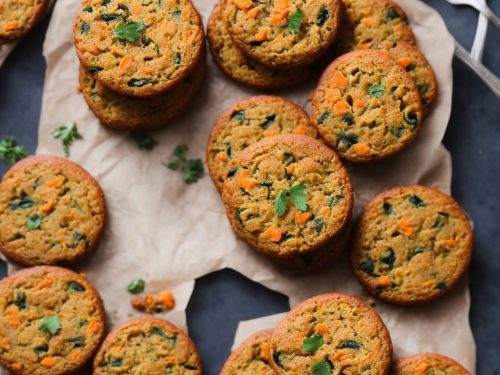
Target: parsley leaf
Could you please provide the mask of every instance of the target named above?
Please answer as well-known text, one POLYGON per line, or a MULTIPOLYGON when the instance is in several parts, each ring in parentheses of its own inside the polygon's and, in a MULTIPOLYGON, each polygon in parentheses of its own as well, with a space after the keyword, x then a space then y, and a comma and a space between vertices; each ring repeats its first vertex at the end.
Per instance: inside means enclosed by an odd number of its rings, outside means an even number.
POLYGON ((140 279, 136 279, 129 283, 127 287, 128 292, 132 294, 138 294, 144 291, 145 286, 145 282, 143 279, 139 278, 140 279))
POLYGON ((187 156, 188 146, 184 144, 179 144, 181 145, 177 145, 173 154, 178 160, 167 163, 161 163, 165 166, 170 169, 175 171, 179 170, 182 171, 182 177, 184 181, 189 184, 196 182, 204 175, 204 168, 201 159, 188 159, 187 156))
POLYGON ((121 25, 116 28, 113 33, 117 38, 121 40, 125 40, 129 42, 137 42, 141 37, 145 29, 145 25, 140 23, 132 22, 128 22, 121 25))
POLYGON ((79 140, 83 139, 81 135, 78 130, 76 122, 71 122, 73 123, 68 123, 56 129, 51 133, 54 139, 58 139, 62 141, 64 152, 66 157, 70 157, 70 147, 75 140, 79 140))
POLYGON ((7 164, 13 164, 27 156, 27 154, 24 147, 17 144, 15 140, 12 136, 7 136, 0 141, 0 159, 4 160, 7 164))
POLYGON ((41 224, 41 217, 38 215, 36 214, 26 219, 26 223, 27 227, 34 230, 39 228, 41 224))
POLYGON ((139 149, 144 150, 152 150, 157 144, 157 143, 152 137, 152 136, 146 133, 131 133, 132 138, 136 143, 139 149))
POLYGON ((56 316, 47 316, 49 317, 44 317, 39 327, 37 328, 41 331, 45 331, 48 332, 52 335, 55 335, 60 328, 61 326, 59 318, 56 316))
POLYGON ((332 372, 332 366, 330 362, 326 361, 321 361, 311 366, 311 371, 312 375, 330 375, 332 372))
POLYGON ((299 7, 289 18, 289 23, 288 25, 291 33, 294 34, 298 34, 300 31, 301 26, 303 21, 303 12, 299 7))
POLYGON ((290 194, 292 201, 294 205, 298 210, 302 212, 307 211, 307 194, 306 187, 302 184, 301 184, 293 186, 290 190, 290 194))
POLYGON ((309 353, 313 353, 317 351, 324 343, 324 341, 323 336, 319 335, 313 335, 313 336, 309 338, 305 338, 302 343, 303 349, 305 352, 309 353))
POLYGON ((381 85, 374 85, 370 86, 369 91, 370 96, 373 97, 379 98, 380 97, 384 94, 385 89, 383 85, 379 84, 381 85))
POLYGON ((286 211, 288 200, 286 191, 281 191, 276 199, 274 203, 274 208, 276 213, 278 217, 280 217, 284 215, 286 211))

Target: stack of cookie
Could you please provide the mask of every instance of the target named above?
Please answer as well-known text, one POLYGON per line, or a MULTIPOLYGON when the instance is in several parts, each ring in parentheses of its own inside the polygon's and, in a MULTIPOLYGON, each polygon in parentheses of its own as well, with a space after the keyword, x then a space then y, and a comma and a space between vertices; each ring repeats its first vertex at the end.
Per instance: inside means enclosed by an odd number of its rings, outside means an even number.
POLYGON ((274 89, 285 88, 309 80, 316 69, 313 63, 330 50, 340 28, 343 6, 340 0, 324 0, 309 2, 290 0, 266 0, 255 2, 248 0, 222 0, 214 9, 208 22, 208 38, 214 60, 223 72, 233 79, 247 85, 262 89, 274 89))
POLYGON ((114 128, 133 130, 158 128, 170 122, 175 116, 184 111, 201 86, 205 75, 205 56, 203 27, 199 13, 190 0, 173 1, 167 0, 161 3, 130 0, 125 2, 116 0, 84 0, 75 21, 73 31, 76 50, 81 63, 80 76, 80 84, 83 95, 90 108, 104 125, 114 128))

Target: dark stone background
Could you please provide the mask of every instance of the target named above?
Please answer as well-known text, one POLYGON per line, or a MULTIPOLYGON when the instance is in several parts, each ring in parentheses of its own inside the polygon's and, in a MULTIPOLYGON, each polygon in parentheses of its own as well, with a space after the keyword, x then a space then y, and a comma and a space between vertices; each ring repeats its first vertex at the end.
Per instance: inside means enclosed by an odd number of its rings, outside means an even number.
MULTIPOLYGON (((500 102, 472 72, 459 61, 454 60, 454 89, 452 114, 444 142, 453 155, 453 195, 468 211, 475 223, 475 251, 470 272, 472 300, 470 319, 477 344, 478 374, 500 374, 499 350, 500 346, 500 289, 498 279, 500 272, 500 252, 498 246, 500 239, 500 194, 500 102)), ((250 281, 233 271, 226 270, 197 279, 195 290, 187 310, 190 331, 201 352, 204 364, 205 374, 216 375, 229 352, 237 322, 288 310, 288 303, 286 298, 250 281)), ((37 134, 45 67, 45 62, 42 55, 42 46, 48 19, 21 42, 0 69, 0 138, 11 134, 30 152, 34 152, 37 142, 37 134)), ((465 7, 453 7, 444 0, 425 0, 441 13, 453 35, 468 49, 472 45, 478 13, 465 7)), ((496 74, 500 76, 500 32, 490 25, 483 62, 496 74)), ((500 0, 490 0, 490 6, 500 15, 500 0)), ((0 175, 6 171, 7 166, 0 161, 0 175)), ((5 274, 5 267, 1 267, 0 275, 5 274)))

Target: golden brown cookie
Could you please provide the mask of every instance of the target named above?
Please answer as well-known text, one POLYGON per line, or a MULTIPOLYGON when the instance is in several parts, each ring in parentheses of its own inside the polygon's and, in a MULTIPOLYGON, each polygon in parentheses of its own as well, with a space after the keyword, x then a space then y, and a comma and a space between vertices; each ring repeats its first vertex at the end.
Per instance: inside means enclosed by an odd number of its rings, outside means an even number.
POLYGON ((270 340, 273 361, 271 363, 277 375, 332 374, 357 374, 386 375, 390 371, 392 352, 392 345, 389 333, 382 320, 372 308, 356 297, 337 293, 330 293, 313 297, 304 301, 290 311, 274 331, 270 340))
POLYGON ((243 84, 260 89, 271 90, 286 88, 303 83, 313 76, 315 70, 314 67, 303 67, 277 70, 264 65, 246 56, 234 43, 227 30, 227 26, 222 17, 221 10, 221 4, 217 3, 214 7, 209 19, 207 29, 207 35, 212 55, 214 60, 220 69, 229 77, 243 84))
POLYGON ((140 98, 123 95, 114 92, 95 79, 94 75, 81 65, 80 70, 80 86, 83 96, 89 107, 99 119, 100 123, 111 128, 126 130, 141 130, 156 129, 166 125, 187 108, 202 86, 205 77, 206 67, 205 54, 202 54, 200 60, 187 77, 165 92, 155 96, 146 98, 140 98))
POLYGON ((231 171, 231 161, 242 151, 252 144, 266 137, 286 133, 301 134, 316 137, 317 133, 306 112, 296 104, 286 99, 275 96, 262 96, 254 96, 238 101, 229 109, 223 112, 217 119, 209 136, 206 153, 206 162, 213 181, 217 188, 221 191, 223 182, 231 171))
POLYGON ((287 258, 298 254, 303 255, 320 248, 328 243, 343 230, 349 221, 352 210, 353 201, 352 188, 349 175, 336 154, 321 142, 309 136, 283 134, 262 140, 252 145, 238 155, 232 162, 233 171, 224 182, 222 196, 229 220, 235 233, 255 249, 272 257, 287 258))
POLYGON ((41 19, 49 3, 49 0, 3 0, 0 4, 0 45, 4 43, 12 42, 20 39, 35 27, 41 19))
POLYGON ((95 248, 104 229, 106 208, 103 193, 96 180, 77 164, 59 157, 38 155, 29 157, 17 163, 6 173, 0 186, 0 251, 12 260, 25 265, 57 264, 63 262, 75 262, 95 248))
POLYGON ((319 0, 312 2, 304 2, 300 0, 263 0, 255 3, 250 0, 223 0, 223 17, 226 22, 228 30, 235 44, 247 55, 265 65, 275 68, 288 68, 308 65, 321 56, 331 45, 334 41, 340 26, 343 7, 341 0, 319 0))
POLYGON ((204 35, 200 15, 190 0, 164 0, 160 3, 150 1, 130 0, 125 3, 119 0, 84 0, 74 23, 73 32, 76 50, 81 63, 93 73, 96 79, 116 92, 126 95, 145 97, 161 93, 172 87, 186 77, 198 62, 203 49, 204 35))
POLYGON ((384 50, 363 50, 348 53, 334 60, 323 74, 319 83, 312 95, 312 121, 317 127, 320 134, 329 146, 335 149, 341 157, 353 162, 368 162, 385 158, 400 152, 414 140, 421 126, 423 115, 423 108, 419 92, 413 79, 403 67, 384 50))
POLYGON ((230 356, 225 363, 219 375, 276 375, 270 364, 271 359, 270 352, 270 347, 269 340, 273 331, 271 330, 264 330, 253 335, 243 342, 236 350, 232 352, 230 356))
POLYGON ((117 374, 127 374, 131 375, 152 374, 202 375, 200 359, 194 344, 186 333, 166 320, 157 318, 135 318, 114 329, 105 339, 94 360, 94 375, 117 374))
POLYGON ((400 359, 394 362, 392 374, 397 375, 472 375, 472 374, 452 359, 443 355, 431 353, 426 353, 400 359))
POLYGON ((408 23, 407 17, 403 10, 394 2, 390 0, 343 0, 345 7, 345 12, 340 33, 335 46, 338 55, 343 54, 356 49, 368 49, 372 48, 387 49, 402 41, 415 45, 415 38, 412 30, 408 23))
POLYGON ((0 281, 0 362, 14 374, 27 375, 66 375, 76 373, 93 356, 105 335, 105 315, 99 294, 83 275, 58 267, 40 266, 22 270, 0 281))
POLYGON ((351 262, 356 276, 370 293, 388 302, 406 305, 425 303, 438 298, 454 287, 466 271, 471 258, 473 242, 473 233, 467 215, 453 198, 435 189, 422 186, 415 185, 395 188, 382 193, 373 199, 364 209, 352 238, 351 262))

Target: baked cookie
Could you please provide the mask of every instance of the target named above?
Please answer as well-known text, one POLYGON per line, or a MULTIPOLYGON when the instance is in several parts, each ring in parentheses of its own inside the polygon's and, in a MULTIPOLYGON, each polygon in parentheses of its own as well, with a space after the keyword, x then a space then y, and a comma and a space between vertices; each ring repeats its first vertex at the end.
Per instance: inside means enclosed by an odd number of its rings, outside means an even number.
POLYGON ((203 29, 200 16, 190 0, 164 0, 160 3, 147 1, 130 0, 125 3, 119 0, 84 0, 74 23, 73 32, 76 50, 81 63, 95 75, 96 79, 113 90, 122 94, 144 97, 160 93, 172 87, 186 77, 199 60, 203 48, 204 38, 203 29))
POLYGON ((425 56, 412 44, 405 42, 401 42, 389 50, 389 52, 410 74, 415 81, 418 89, 421 96, 425 111, 428 112, 435 101, 438 94, 436 77, 432 68, 425 56))
POLYGON ((85 363, 91 359, 105 335, 105 315, 99 294, 83 275, 59 267, 39 266, 18 271, 0 282, 0 363, 15 374, 30 375, 64 375, 76 373, 85 363))
POLYGON ((227 30, 226 24, 222 18, 221 7, 221 3, 215 5, 208 21, 207 35, 212 55, 215 62, 218 66, 228 77, 248 86, 266 90, 275 90, 289 87, 300 84, 308 80, 313 75, 314 71, 313 67, 305 67, 276 70, 262 64, 246 56, 233 42, 227 30))
POLYGON ((312 120, 324 140, 344 158, 352 162, 368 162, 385 158, 401 151, 414 140, 421 126, 423 115, 423 108, 419 92, 413 79, 398 62, 385 51, 379 50, 362 50, 348 53, 334 60, 323 74, 316 89, 312 95, 312 120))
POLYGON ((306 300, 291 310, 274 331, 270 340, 273 361, 271 363, 277 375, 332 374, 357 374, 386 375, 390 371, 392 352, 392 345, 388 330, 379 316, 372 308, 356 297, 343 294, 331 293, 316 296, 306 300))
POLYGON ((199 356, 193 343, 187 334, 166 320, 155 318, 135 318, 116 328, 106 337, 94 360, 94 375, 117 374, 139 375, 147 374, 201 375, 201 364, 199 356))
POLYGON ((203 54, 201 59, 188 76, 164 93, 152 97, 144 98, 131 97, 113 92, 95 79, 94 75, 81 65, 80 70, 80 87, 84 98, 90 108, 103 125, 116 129, 131 130, 146 130, 159 128, 166 125, 186 109, 200 89, 204 80, 206 68, 206 62, 203 54))
POLYGON ((26 265, 57 264, 63 262, 74 262, 93 250, 96 246, 105 226, 105 204, 103 192, 94 178, 78 165, 68 160, 52 156, 31 156, 14 165, 5 175, 0 187, 0 251, 6 256, 19 263, 26 265))
POLYGON ((332 45, 340 27, 343 6, 341 0, 319 0, 311 2, 304 2, 300 0, 263 0, 255 3, 251 0, 223 0, 223 18, 226 22, 228 30, 236 46, 249 56, 263 64, 273 68, 288 68, 308 65, 314 61, 332 45))
POLYGON ((47 0, 25 0, 21 1, 17 0, 3 0, 0 3, 0 44, 2 44, 15 41, 20 39, 35 27, 41 19, 48 5, 49 1, 47 0))
POLYGON ((264 330, 253 335, 243 342, 236 350, 232 352, 230 356, 225 363, 219 375, 276 375, 270 364, 271 359, 270 352, 270 347, 269 340, 273 331, 271 330, 264 330))
POLYGON ((470 262, 473 243, 473 233, 467 215, 454 199, 435 189, 417 185, 395 188, 382 193, 373 199, 364 209, 352 237, 351 262, 356 276, 370 293, 388 302, 406 305, 424 303, 440 297, 453 287, 464 274, 470 262))
POLYGON ((423 375, 421 374, 430 375, 472 375, 472 374, 452 359, 443 355, 431 353, 426 353, 400 359, 395 361, 392 373, 395 375, 423 375))
POLYGON ((235 233, 257 250, 272 257, 287 258, 297 254, 303 255, 320 248, 328 243, 345 228, 351 216, 353 201, 352 187, 349 175, 336 154, 321 142, 309 136, 284 134, 264 139, 250 146, 233 159, 232 169, 224 183, 222 196, 225 206, 227 215, 235 233))
POLYGON ((231 171, 231 160, 250 145, 266 137, 286 133, 303 134, 314 137, 317 135, 315 127, 311 123, 309 117, 303 109, 289 100, 275 96, 265 96, 253 96, 239 101, 218 117, 209 136, 206 154, 206 162, 213 181, 217 188, 221 191, 223 182, 231 171))
POLYGON ((341 31, 336 43, 335 49, 339 55, 353 50, 374 48, 381 49, 387 49, 402 41, 415 45, 415 38, 412 30, 408 23, 407 17, 403 10, 394 2, 390 0, 343 0, 345 7, 345 12, 342 23, 341 31))

